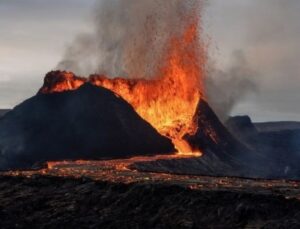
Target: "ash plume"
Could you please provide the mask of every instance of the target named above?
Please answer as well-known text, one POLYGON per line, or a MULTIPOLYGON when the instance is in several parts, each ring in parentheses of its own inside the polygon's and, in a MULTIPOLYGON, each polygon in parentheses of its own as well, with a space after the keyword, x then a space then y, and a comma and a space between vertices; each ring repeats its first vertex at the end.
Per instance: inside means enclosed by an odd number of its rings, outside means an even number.
POLYGON ((93 12, 94 26, 92 33, 79 34, 67 49, 63 58, 58 65, 57 69, 72 71, 80 75, 88 75, 92 73, 105 74, 112 76, 124 76, 132 78, 149 78, 155 76, 159 66, 162 61, 164 52, 167 45, 171 38, 182 32, 192 20, 197 20, 200 14, 200 4, 201 0, 142 0, 98 0, 93 12))
POLYGON ((226 70, 221 70, 215 67, 214 63, 209 63, 209 72, 208 76, 206 80, 206 88, 207 98, 210 104, 218 115, 221 120, 227 119, 231 111, 234 107, 236 105, 250 93, 256 92, 258 89, 257 75, 258 73, 252 69, 249 65, 244 53, 240 49, 232 53, 232 65, 226 70))

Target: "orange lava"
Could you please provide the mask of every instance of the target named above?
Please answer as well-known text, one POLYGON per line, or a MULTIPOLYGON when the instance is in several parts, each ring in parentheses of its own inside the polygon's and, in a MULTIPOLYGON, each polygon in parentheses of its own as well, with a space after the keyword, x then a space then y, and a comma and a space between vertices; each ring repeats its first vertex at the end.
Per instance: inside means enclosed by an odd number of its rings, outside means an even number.
POLYGON ((81 160, 71 161, 48 161, 47 164, 47 169, 51 169, 64 166, 68 166, 71 164, 78 166, 79 165, 88 165, 88 166, 94 163, 102 164, 109 163, 110 165, 114 165, 115 169, 120 170, 118 171, 125 170, 129 170, 128 167, 131 164, 138 162, 147 162, 161 160, 162 160, 183 159, 192 157, 196 157, 201 156, 201 154, 189 153, 191 154, 176 153, 178 154, 170 155, 164 155, 144 156, 137 156, 125 159, 118 159, 94 161, 81 160))
POLYGON ((18 176, 31 178, 37 175, 42 175, 60 177, 89 178, 89 179, 128 184, 133 183, 151 183, 156 182, 161 183, 181 185, 190 189, 216 191, 232 191, 251 192, 260 193, 264 195, 268 194, 284 196, 289 199, 294 198, 300 199, 300 181, 278 180, 250 179, 233 177, 220 177, 185 175, 137 171, 129 167, 133 162, 153 161, 158 160, 168 160, 176 158, 177 156, 160 155, 152 157, 137 157, 126 159, 107 160, 97 161, 70 161, 48 162, 48 167, 40 170, 14 171, 0 172, 0 175, 11 176, 18 176))
POLYGON ((200 34, 198 20, 190 25, 181 35, 172 38, 169 43, 169 47, 166 47, 166 54, 161 64, 158 68, 159 74, 150 80, 142 79, 133 79, 117 78, 111 79, 101 75, 92 75, 88 78, 77 77, 73 73, 67 72, 51 72, 46 77, 44 85, 39 92, 44 93, 50 93, 76 89, 86 82, 109 89, 119 95, 132 105, 138 114, 147 121, 163 135, 171 138, 178 151, 182 155, 202 155, 198 150, 192 150, 188 143, 181 138, 187 133, 192 134, 196 131, 196 125, 194 125, 193 120, 197 105, 203 96, 203 83, 204 68, 206 57, 204 47, 201 43, 199 35, 200 34))

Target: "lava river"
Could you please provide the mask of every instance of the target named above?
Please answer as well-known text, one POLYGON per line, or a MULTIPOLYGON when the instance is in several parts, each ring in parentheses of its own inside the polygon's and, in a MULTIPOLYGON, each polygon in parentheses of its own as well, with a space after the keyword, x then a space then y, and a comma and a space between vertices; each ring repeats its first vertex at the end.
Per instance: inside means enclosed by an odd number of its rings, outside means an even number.
POLYGON ((80 178, 85 177, 88 179, 118 183, 124 183, 128 184, 133 183, 164 183, 178 185, 191 189, 195 189, 211 191, 236 191, 250 193, 256 192, 254 193, 281 195, 287 198, 295 198, 300 199, 300 181, 284 180, 276 180, 250 179, 234 177, 220 177, 198 176, 174 174, 146 172, 135 170, 133 165, 136 163, 150 161, 157 161, 158 164, 160 160, 176 160, 184 158, 177 155, 158 155, 160 156, 148 157, 135 157, 126 159, 122 159, 95 161, 72 161, 48 162, 46 168, 38 170, 16 171, 1 172, 0 175, 17 176, 24 176, 29 178, 37 175, 48 176, 67 177, 80 178))

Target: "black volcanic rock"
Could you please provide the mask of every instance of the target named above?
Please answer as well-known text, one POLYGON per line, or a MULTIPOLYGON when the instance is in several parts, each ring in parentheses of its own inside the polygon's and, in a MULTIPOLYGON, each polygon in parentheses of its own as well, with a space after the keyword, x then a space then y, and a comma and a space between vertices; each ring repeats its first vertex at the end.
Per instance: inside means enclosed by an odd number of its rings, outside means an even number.
POLYGON ((272 161, 254 149, 244 144, 232 135, 221 122, 205 100, 200 100, 194 119, 194 121, 198 128, 195 134, 184 136, 185 140, 195 149, 199 149, 203 152, 203 156, 198 158, 179 159, 154 161, 150 162, 138 162, 132 165, 133 168, 143 171, 154 171, 175 173, 184 174, 207 175, 216 176, 232 176, 255 177, 270 177, 274 174, 273 167, 276 167, 272 161))
POLYGON ((219 158, 223 159, 227 159, 228 156, 232 157, 238 154, 244 153, 250 151, 244 145, 235 138, 233 136, 221 122, 217 116, 205 100, 201 100, 198 105, 195 116, 194 117, 194 121, 198 127, 197 132, 193 135, 186 135, 185 138, 188 142, 196 148, 199 148, 204 151, 211 151, 215 153, 219 158))
POLYGON ((227 128, 221 123, 213 111, 203 99, 199 104, 194 120, 198 127, 197 132, 193 135, 186 135, 185 138, 191 145, 202 150, 203 156, 199 158, 180 159, 145 162, 136 162, 130 167, 142 171, 152 171, 168 173, 219 176, 234 176, 259 178, 300 179, 300 173, 299 165, 300 157, 300 130, 295 128, 289 130, 273 131, 268 130, 263 132, 257 131, 250 118, 246 116, 241 116, 232 118, 225 124, 229 127, 227 128))
POLYGON ((0 109, 0 118, 10 111, 9 109, 0 109))
MULTIPOLYGON (((234 170, 239 171, 236 175, 240 175, 239 173, 243 170, 248 170, 252 167, 251 162, 254 158, 254 160, 260 159, 256 163, 256 167, 259 168, 260 166, 261 159, 258 154, 231 134, 228 130, 222 123, 206 101, 202 100, 198 103, 198 107, 194 119, 198 127, 197 132, 193 135, 189 135, 185 136, 186 140, 196 147, 200 148, 204 153, 204 157, 201 159, 211 158, 209 159, 216 162, 211 164, 215 164, 219 161, 233 168, 234 170)), ((217 169, 212 169, 215 171, 217 169)), ((222 170, 222 166, 220 169, 222 170)))
POLYGON ((268 160, 273 162, 275 164, 273 174, 278 174, 286 178, 298 179, 300 176, 300 170, 298 165, 300 160, 300 145, 299 141, 300 137, 300 130, 298 122, 270 122, 257 124, 252 122, 248 116, 238 116, 232 117, 225 123, 227 127, 233 135, 242 141, 268 160))
POLYGON ((210 228, 226 229, 233 228, 300 228, 300 202, 296 198, 288 199, 282 196, 258 194, 254 188, 245 192, 235 189, 228 191, 216 191, 194 190, 171 184, 144 183, 127 185, 97 181, 97 182, 87 179, 77 179, 35 176, 31 178, 15 177, 0 177, 0 225, 1 229, 10 228, 129 228, 157 229, 172 228, 199 229, 210 228))
POLYGON ((259 134, 255 126, 252 122, 250 117, 248 116, 233 116, 235 117, 230 117, 225 123, 225 125, 227 128, 235 137, 244 142, 247 142, 255 139, 252 139, 259 134))
POLYGON ((109 90, 86 83, 77 90, 50 94, 38 94, 19 105, 3 117, 0 121, 0 169, 6 169, 30 167, 36 163, 52 160, 73 159, 91 159, 119 157, 124 157, 128 156, 174 152, 174 148, 170 140, 160 135, 151 125, 141 118, 127 102, 109 90))

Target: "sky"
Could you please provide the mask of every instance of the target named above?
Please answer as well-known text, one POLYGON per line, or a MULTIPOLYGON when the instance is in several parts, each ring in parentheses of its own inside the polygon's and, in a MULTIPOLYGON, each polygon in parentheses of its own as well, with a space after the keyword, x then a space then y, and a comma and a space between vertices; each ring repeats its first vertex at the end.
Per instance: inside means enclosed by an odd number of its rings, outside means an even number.
MULTIPOLYGON (((300 0, 207 0, 203 14, 205 36, 209 42, 209 49, 210 57, 216 68, 224 72, 231 72, 230 69, 237 64, 234 53, 242 53, 245 60, 244 64, 254 74, 237 76, 239 80, 245 77, 255 85, 255 89, 245 91, 244 95, 237 98, 230 115, 237 115, 248 114, 255 121, 294 120, 300 121, 300 66, 299 62, 300 56, 300 0)), ((36 93, 42 84, 44 75, 55 67, 62 58, 65 50, 77 34, 90 30, 92 22, 90 11, 94 6, 95 0, 0 0, 0 108, 11 108, 36 93)), ((242 89, 232 87, 228 89, 233 93, 242 89)), ((229 81, 226 85, 232 85, 229 81)))

